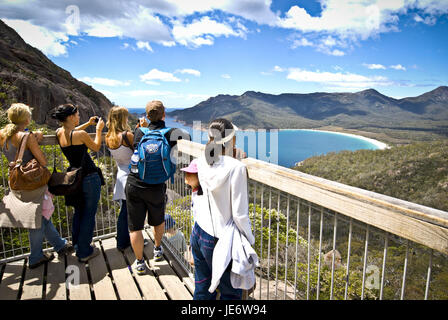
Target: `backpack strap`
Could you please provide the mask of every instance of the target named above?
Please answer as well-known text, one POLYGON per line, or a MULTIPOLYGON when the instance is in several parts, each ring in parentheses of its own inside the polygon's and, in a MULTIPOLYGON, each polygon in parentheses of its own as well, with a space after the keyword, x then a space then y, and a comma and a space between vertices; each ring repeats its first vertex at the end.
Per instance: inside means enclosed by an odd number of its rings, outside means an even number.
POLYGON ((140 131, 141 130, 144 135, 150 132, 152 130, 148 130, 150 129, 146 127, 139 127, 140 131))

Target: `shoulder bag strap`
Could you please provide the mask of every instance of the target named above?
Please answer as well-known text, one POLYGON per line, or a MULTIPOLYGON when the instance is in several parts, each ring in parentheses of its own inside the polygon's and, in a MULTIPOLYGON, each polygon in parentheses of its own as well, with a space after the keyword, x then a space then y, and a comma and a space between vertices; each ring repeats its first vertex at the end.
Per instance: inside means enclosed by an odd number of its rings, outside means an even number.
POLYGON ((29 133, 26 133, 22 136, 19 148, 16 154, 15 163, 19 162, 21 163, 23 159, 24 152, 26 147, 27 140, 29 136, 29 133))
MULTIPOLYGON (((54 172, 58 171, 56 169, 56 148, 54 145, 53 150, 53 172, 54 172)), ((61 148, 59 139, 58 135, 59 129, 60 128, 56 129, 55 134, 58 145, 59 145, 61 148)))
POLYGON ((133 147, 130 142, 127 136, 127 132, 129 131, 125 131, 123 132, 122 133, 122 141, 124 140, 127 144, 128 146, 126 147, 128 147, 132 150, 134 150, 133 147))
POLYGON ((73 129, 70 133, 70 146, 74 145, 73 144, 72 139, 73 131, 74 131, 73 129))

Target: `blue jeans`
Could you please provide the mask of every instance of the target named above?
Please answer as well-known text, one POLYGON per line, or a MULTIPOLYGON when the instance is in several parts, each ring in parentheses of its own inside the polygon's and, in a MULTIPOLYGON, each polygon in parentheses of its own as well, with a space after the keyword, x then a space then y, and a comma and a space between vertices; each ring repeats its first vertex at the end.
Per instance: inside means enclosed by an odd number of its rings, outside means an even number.
POLYGON ((48 220, 42 217, 42 223, 40 229, 30 229, 29 234, 30 248, 31 250, 29 258, 29 265, 36 264, 41 259, 43 258, 42 244, 44 236, 47 240, 53 247, 56 252, 62 249, 66 243, 66 240, 62 238, 56 229, 51 220, 52 219, 48 220))
MULTIPOLYGON (((212 258, 216 238, 207 233, 196 223, 195 223, 190 240, 194 260, 195 272, 195 288, 193 300, 216 300, 217 292, 211 293, 208 290, 211 284, 212 268, 212 258)), ((242 300, 242 290, 233 288, 230 279, 230 271, 226 269, 220 280, 217 290, 221 292, 220 300, 242 300)))
POLYGON ((72 230, 72 234, 73 244, 76 250, 76 256, 79 258, 84 258, 92 254, 94 248, 91 246, 95 225, 95 218, 100 197, 101 187, 101 181, 99 176, 96 172, 88 175, 83 179, 82 186, 82 190, 83 200, 80 204, 75 206, 75 212, 73 217, 72 230))
POLYGON ((128 218, 126 200, 121 200, 121 208, 117 221, 117 248, 124 249, 130 246, 130 237, 128 227, 128 218))

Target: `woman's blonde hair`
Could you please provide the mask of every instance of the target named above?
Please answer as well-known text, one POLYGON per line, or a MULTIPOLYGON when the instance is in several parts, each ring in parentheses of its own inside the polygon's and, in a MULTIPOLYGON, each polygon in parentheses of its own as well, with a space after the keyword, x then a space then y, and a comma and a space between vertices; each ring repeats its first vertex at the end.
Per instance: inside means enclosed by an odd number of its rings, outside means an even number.
POLYGON ((108 119, 106 125, 108 129, 106 136, 107 141, 109 146, 115 146, 119 144, 121 140, 118 134, 124 131, 132 131, 127 121, 127 117, 129 116, 129 111, 124 107, 116 106, 111 108, 108 115, 108 119))
POLYGON ((30 107, 22 103, 13 103, 7 111, 7 115, 10 123, 5 126, 1 131, 2 135, 6 138, 6 140, 10 139, 14 134, 18 132, 18 126, 24 123, 31 118, 31 111, 30 107))

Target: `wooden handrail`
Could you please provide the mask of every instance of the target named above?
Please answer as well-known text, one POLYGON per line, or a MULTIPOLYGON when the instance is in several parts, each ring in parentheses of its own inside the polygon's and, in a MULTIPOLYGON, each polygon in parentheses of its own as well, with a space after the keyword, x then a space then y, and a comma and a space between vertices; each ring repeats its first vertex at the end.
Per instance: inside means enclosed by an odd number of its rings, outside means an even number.
MULTIPOLYGON (((424 206, 335 182, 251 158, 241 160, 247 166, 249 178, 256 181, 273 187, 285 192, 360 221, 399 236, 419 243, 444 253, 448 255, 448 212, 443 211, 424 206)), ((201 144, 183 140, 178 142, 178 150, 194 157, 201 156, 205 147, 201 144)))
MULTIPOLYGON (((58 143, 55 135, 44 135, 44 137, 42 141, 41 140, 40 145, 57 145, 58 143)), ((89 133, 89 135, 93 140, 95 137, 96 133, 89 133)), ((102 140, 104 143, 106 132, 103 132, 102 135, 102 140)))

